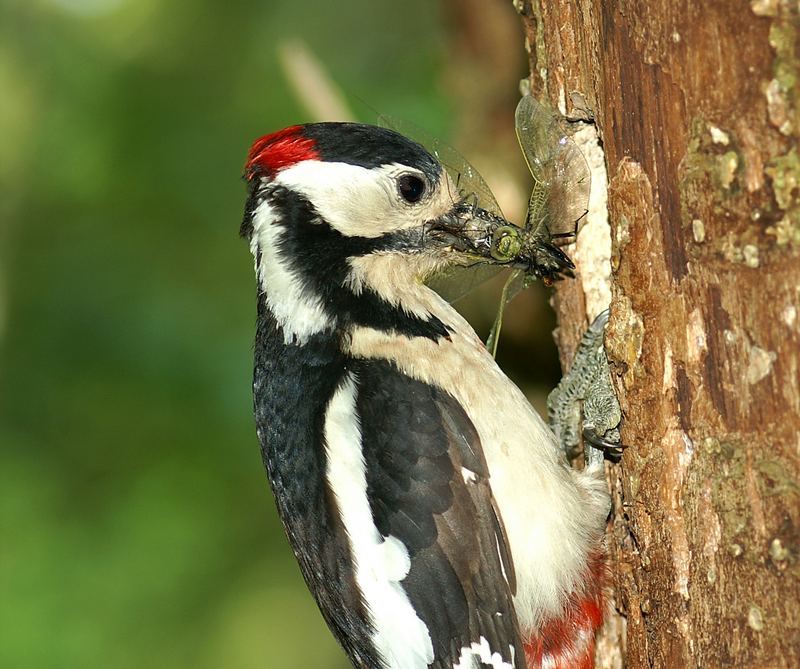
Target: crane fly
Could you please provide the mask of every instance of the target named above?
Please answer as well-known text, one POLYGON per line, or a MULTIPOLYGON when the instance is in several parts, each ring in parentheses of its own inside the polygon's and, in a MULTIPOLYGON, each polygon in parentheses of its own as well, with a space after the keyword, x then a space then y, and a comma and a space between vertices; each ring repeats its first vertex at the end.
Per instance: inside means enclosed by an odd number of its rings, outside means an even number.
POLYGON ((573 263, 559 247, 574 241, 581 219, 587 214, 590 190, 590 171, 583 154, 562 128, 563 117, 548 106, 527 95, 520 100, 515 113, 515 127, 518 140, 533 179, 533 184, 524 223, 521 227, 506 221, 492 192, 475 168, 456 151, 444 143, 413 127, 382 119, 382 124, 410 137, 424 146, 446 169, 458 191, 457 196, 466 206, 476 207, 490 213, 500 223, 485 241, 489 248, 490 259, 476 256, 474 263, 466 266, 453 266, 431 277, 425 282, 451 303, 458 301, 479 284, 504 270, 510 271, 502 291, 495 320, 486 343, 488 349, 495 355, 505 307, 521 291, 540 278, 548 285, 564 276, 572 276, 573 263))

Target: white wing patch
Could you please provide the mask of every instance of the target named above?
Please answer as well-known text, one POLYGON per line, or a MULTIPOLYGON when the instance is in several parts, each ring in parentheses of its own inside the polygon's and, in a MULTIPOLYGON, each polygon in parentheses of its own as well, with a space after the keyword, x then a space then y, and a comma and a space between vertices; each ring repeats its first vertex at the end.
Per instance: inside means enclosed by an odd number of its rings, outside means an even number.
POLYGON ((511 658, 511 662, 505 661, 499 652, 492 652, 488 641, 485 637, 481 636, 478 642, 473 642, 469 645, 462 648, 458 662, 453 667, 453 669, 473 669, 475 665, 474 660, 478 660, 494 669, 515 669, 514 662, 514 650, 513 646, 509 646, 509 651, 511 658))
POLYGON ((331 399, 326 414, 324 432, 328 459, 327 480, 336 498, 349 541, 355 565, 355 577, 371 615, 374 628, 372 640, 388 669, 425 669, 435 659, 429 630, 416 613, 400 583, 410 570, 410 558, 404 544, 394 536, 383 538, 374 524, 368 498, 360 428, 355 406, 357 386, 351 373, 331 399))
POLYGON ((278 243, 283 233, 282 227, 277 224, 277 215, 274 209, 266 200, 259 204, 255 211, 253 219, 253 232, 250 245, 254 258, 258 258, 257 252, 261 251, 261 260, 256 267, 259 289, 265 293, 267 305, 283 332, 285 344, 290 344, 294 341, 302 345, 310 336, 333 328, 336 322, 326 313, 321 298, 305 289, 291 267, 278 251, 278 243))

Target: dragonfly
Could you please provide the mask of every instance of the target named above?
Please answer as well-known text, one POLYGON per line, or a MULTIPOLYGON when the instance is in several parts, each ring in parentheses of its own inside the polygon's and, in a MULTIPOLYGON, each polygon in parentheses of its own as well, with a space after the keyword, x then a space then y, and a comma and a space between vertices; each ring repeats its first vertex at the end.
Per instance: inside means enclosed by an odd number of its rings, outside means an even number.
MULTIPOLYGON (((495 320, 486 342, 487 347, 495 357, 504 311, 509 302, 537 279, 541 279, 548 285, 565 276, 571 276, 574 265, 560 247, 575 240, 580 223, 587 213, 590 190, 590 171, 584 156, 562 127, 563 117, 546 104, 526 94, 520 101, 515 112, 515 127, 518 140, 533 179, 533 185, 523 226, 498 225, 489 241, 491 261, 482 258, 467 266, 454 266, 431 277, 426 283, 451 303, 457 302, 482 282, 505 270, 510 272, 502 290, 495 320)), ((424 146, 448 171, 462 201, 487 211, 502 221, 506 221, 490 188, 475 168, 452 147, 414 127, 383 118, 380 123, 410 137, 424 146)))

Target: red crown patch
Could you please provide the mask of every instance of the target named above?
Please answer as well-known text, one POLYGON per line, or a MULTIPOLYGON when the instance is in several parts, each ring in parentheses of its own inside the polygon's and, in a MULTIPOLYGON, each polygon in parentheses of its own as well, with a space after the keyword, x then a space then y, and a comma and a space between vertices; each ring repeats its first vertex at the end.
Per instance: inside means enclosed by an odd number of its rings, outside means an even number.
POLYGON ((273 176, 279 171, 304 160, 315 159, 320 156, 315 149, 314 141, 302 135, 303 126, 295 125, 261 137, 254 142, 248 154, 244 169, 246 179, 250 180, 261 173, 273 176))

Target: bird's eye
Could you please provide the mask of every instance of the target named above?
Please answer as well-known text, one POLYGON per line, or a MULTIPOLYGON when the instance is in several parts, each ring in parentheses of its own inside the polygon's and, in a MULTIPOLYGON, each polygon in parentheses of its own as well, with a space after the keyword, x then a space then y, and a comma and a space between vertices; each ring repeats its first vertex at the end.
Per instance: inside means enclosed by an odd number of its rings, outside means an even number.
POLYGON ((424 180, 418 176, 413 174, 404 174, 398 178, 397 184, 400 195, 407 202, 413 204, 419 202, 425 194, 426 190, 426 184, 424 180))

